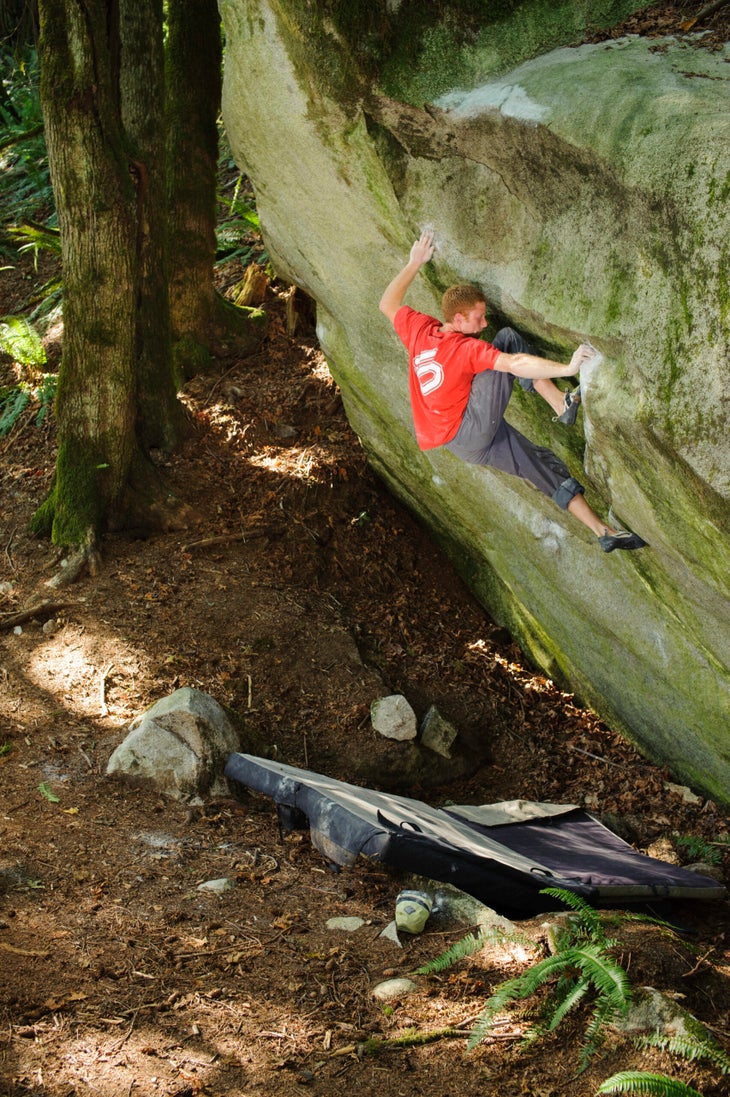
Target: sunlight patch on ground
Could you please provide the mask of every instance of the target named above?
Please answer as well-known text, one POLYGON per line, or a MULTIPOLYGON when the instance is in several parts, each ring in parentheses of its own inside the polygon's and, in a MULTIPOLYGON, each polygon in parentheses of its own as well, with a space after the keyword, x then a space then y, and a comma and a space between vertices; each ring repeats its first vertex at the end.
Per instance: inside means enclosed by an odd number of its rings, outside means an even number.
POLYGON ((100 625, 94 633, 86 627, 82 629, 67 625, 51 636, 26 631, 14 640, 25 648, 24 675, 37 692, 39 698, 61 696, 66 711, 78 717, 89 718, 107 717, 123 723, 133 715, 127 700, 135 695, 135 679, 140 673, 142 656, 100 625))

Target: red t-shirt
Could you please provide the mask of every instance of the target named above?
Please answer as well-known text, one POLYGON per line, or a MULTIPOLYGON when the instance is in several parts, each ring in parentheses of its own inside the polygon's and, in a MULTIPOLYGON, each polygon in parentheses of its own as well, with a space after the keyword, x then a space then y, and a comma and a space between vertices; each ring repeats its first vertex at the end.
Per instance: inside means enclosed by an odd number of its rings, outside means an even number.
POLYGON ((409 352, 409 376, 411 403, 417 442, 421 449, 435 448, 450 441, 458 431, 470 394, 474 374, 493 368, 501 351, 481 339, 455 332, 442 332, 440 321, 402 305, 394 319, 395 330, 409 352))

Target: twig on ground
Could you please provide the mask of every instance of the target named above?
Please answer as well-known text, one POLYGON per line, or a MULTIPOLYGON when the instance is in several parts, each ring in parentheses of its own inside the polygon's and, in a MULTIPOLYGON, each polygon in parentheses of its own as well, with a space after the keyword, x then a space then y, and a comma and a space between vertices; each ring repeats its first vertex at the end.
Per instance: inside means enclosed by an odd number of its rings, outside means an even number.
POLYGON ((5 547, 5 554, 10 570, 14 572, 15 568, 12 560, 11 549, 12 542, 15 535, 15 527, 11 530, 9 538, 5 547))
POLYGON ((217 545, 240 541, 245 542, 250 539, 263 537, 280 533, 280 529, 273 527, 268 528, 258 528, 243 532, 219 535, 188 543, 181 548, 181 552, 186 553, 196 548, 206 548, 217 545))
POLYGON ((618 768, 626 768, 625 764, 615 762, 609 759, 604 758, 581 748, 568 744, 568 749, 598 761, 600 761, 608 765, 618 768))
POLYGON ((105 687, 107 678, 113 668, 113 663, 110 663, 101 673, 99 687, 100 714, 103 718, 109 715, 109 710, 105 698, 105 687))
POLYGON ((25 610, 0 620, 0 629, 12 628, 39 617, 49 618, 62 609, 66 608, 76 603, 43 601, 25 610))

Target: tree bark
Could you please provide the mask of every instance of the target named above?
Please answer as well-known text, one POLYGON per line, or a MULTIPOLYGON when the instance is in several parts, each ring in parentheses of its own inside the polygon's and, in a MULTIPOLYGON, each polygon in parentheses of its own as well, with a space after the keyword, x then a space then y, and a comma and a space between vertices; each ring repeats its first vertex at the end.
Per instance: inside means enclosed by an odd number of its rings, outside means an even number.
POLYGON ((94 568, 98 558, 98 539, 106 527, 142 526, 146 510, 150 525, 170 524, 170 508, 159 503, 167 494, 147 456, 150 446, 172 447, 184 423, 172 376, 164 249, 164 167, 161 106, 163 81, 161 0, 40 0, 41 95, 61 239, 64 286, 64 338, 56 407, 59 446, 52 492, 33 518, 32 529, 72 548, 94 568))
POLYGON ((56 408, 59 448, 52 494, 34 518, 34 528, 49 528, 55 543, 84 546, 91 553, 106 514, 118 505, 126 489, 134 446, 135 394, 134 360, 135 338, 135 305, 139 274, 136 244, 136 200, 121 123, 118 94, 119 28, 115 4, 95 0, 83 5, 70 0, 40 0, 41 99, 61 237, 64 284, 64 338, 56 408))
POLYGON ((255 352, 265 333, 265 317, 258 309, 238 308, 215 291, 214 281, 218 128, 222 80, 222 38, 216 0, 169 0, 167 53, 168 215, 170 270, 170 301, 174 352, 177 369, 186 377, 206 367, 211 353, 224 353, 231 348, 242 356, 255 352))
POLYGON ((136 182, 137 208, 137 259, 139 267, 139 282, 136 306, 137 435, 144 451, 150 448, 171 449, 186 430, 182 406, 177 399, 177 386, 173 369, 169 298, 167 246, 167 178, 165 152, 165 89, 162 0, 120 0, 122 59, 120 74, 122 121, 131 154, 131 170, 136 182))
POLYGON ((221 33, 216 0, 170 0, 168 8, 167 74, 170 276, 170 290, 172 329, 180 363, 187 375, 207 362, 211 327, 215 314, 213 272, 216 245, 215 236, 217 159, 218 149, 217 117, 220 108, 222 51, 221 33))

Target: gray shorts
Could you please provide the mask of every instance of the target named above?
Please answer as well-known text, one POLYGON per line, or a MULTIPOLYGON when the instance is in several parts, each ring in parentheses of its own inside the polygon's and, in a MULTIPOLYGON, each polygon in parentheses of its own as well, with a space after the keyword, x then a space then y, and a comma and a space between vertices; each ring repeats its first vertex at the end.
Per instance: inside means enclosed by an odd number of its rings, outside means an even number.
MULTIPOLYGON (((503 419, 515 380, 513 375, 487 369, 474 377, 470 397, 457 433, 445 448, 467 463, 493 467, 526 480, 554 500, 564 510, 573 497, 584 492, 583 486, 571 476, 567 466, 548 448, 535 445, 503 419)), ((494 346, 506 353, 533 353, 523 338, 511 328, 505 328, 498 333, 493 342, 494 346)), ((534 392, 530 379, 523 379, 523 388, 534 392)))

